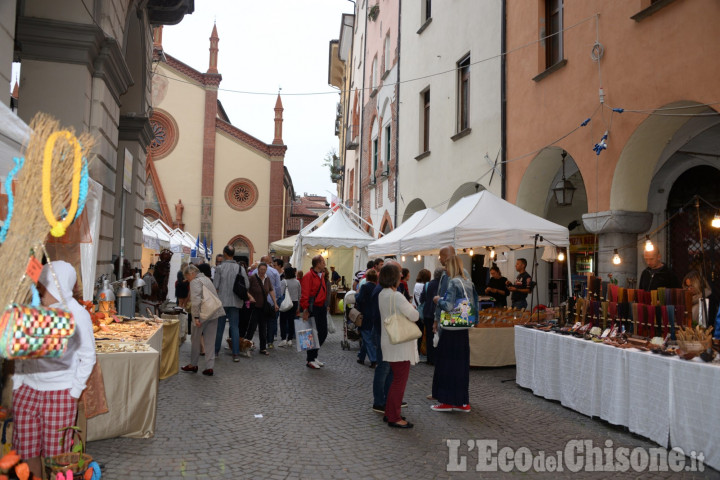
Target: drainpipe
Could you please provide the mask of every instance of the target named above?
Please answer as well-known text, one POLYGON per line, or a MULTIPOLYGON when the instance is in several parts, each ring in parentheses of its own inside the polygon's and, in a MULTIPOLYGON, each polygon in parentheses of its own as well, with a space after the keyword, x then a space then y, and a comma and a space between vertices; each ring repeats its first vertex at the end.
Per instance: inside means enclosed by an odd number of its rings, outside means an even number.
MULTIPOLYGON (((360 123, 359 130, 360 134, 359 145, 359 167, 356 175, 358 188, 358 213, 361 217, 363 216, 362 207, 362 181, 363 163, 362 161, 363 155, 364 118, 364 111, 365 101, 364 103, 365 91, 366 58, 367 30, 367 14, 365 14, 364 19, 363 44, 362 61, 363 65, 362 72, 362 82, 360 114, 360 123)), ((360 9, 358 9, 358 14, 360 13, 360 9)))
POLYGON ((394 227, 396 229, 398 224, 399 182, 399 133, 398 131, 400 122, 399 117, 400 93, 400 80, 401 44, 401 8, 402 2, 400 0, 398 10, 397 48, 398 52, 397 72, 396 83, 396 122, 395 131, 396 139, 395 144, 396 148, 395 181, 395 202, 394 227))
POLYGON ((506 200, 506 165, 507 155, 506 151, 507 139, 506 88, 506 57, 504 53, 506 50, 506 0, 503 0, 501 6, 501 158, 501 198, 506 200))

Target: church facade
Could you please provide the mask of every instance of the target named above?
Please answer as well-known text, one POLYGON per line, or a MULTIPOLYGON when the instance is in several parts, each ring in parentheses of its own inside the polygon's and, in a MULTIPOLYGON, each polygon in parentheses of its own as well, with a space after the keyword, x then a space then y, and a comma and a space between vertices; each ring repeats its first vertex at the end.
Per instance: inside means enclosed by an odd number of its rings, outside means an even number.
POLYGON ((218 30, 213 27, 210 43, 209 67, 204 74, 162 50, 162 29, 156 29, 154 36, 154 55, 157 65, 152 85, 153 112, 151 119, 154 136, 148 151, 145 217, 159 218, 169 225, 196 234, 209 245, 213 244, 215 254, 221 253, 223 245, 234 245, 237 255, 246 256, 250 262, 267 253, 269 243, 285 236, 286 222, 294 195, 291 179, 284 163, 286 149, 282 137, 283 107, 279 94, 275 105, 274 136, 272 143, 266 143, 231 124, 218 98, 218 90, 222 77, 218 69, 218 30))

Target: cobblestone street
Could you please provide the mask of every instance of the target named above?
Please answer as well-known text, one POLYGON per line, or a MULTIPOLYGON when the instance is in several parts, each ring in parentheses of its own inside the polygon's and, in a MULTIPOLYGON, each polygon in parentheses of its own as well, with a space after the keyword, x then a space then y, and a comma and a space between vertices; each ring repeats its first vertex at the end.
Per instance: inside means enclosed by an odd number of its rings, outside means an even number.
MULTIPOLYGON (((356 363, 357 343, 351 342, 351 352, 341 350, 341 319, 336 316, 337 333, 331 334, 319 354, 326 367, 316 371, 305 367, 304 354, 291 349, 275 348, 269 357, 256 355, 234 364, 225 350, 216 362, 214 378, 182 372, 160 383, 156 432, 152 439, 119 438, 89 443, 88 452, 105 466, 103 478, 111 480, 126 478, 216 479, 225 478, 272 479, 301 479, 494 478, 529 475, 545 478, 571 477, 584 478, 720 478, 719 473, 709 468, 697 473, 647 472, 552 472, 476 472, 477 450, 467 450, 467 440, 497 439, 498 450, 506 446, 554 455, 573 439, 592 440, 594 446, 604 447, 609 439, 614 447, 653 448, 658 446, 607 423, 586 417, 515 386, 515 368, 472 369, 470 387, 472 413, 436 413, 429 410, 433 367, 421 363, 411 368, 405 399, 409 405, 402 413, 416 426, 410 430, 388 429, 380 414, 371 411, 373 370, 356 363), (466 472, 449 472, 448 438, 460 440, 459 454, 466 457, 466 472)), ((180 365, 188 364, 190 348, 188 340, 181 346, 180 365)))

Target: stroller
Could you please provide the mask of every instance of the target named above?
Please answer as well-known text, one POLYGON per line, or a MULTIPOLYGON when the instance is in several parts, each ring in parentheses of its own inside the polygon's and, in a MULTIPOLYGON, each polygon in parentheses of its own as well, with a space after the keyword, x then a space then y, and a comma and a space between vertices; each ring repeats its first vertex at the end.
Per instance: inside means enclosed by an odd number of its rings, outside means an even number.
POLYGON ((358 347, 361 346, 362 339, 357 325, 351 319, 350 313, 355 303, 355 298, 356 292, 351 290, 345 295, 344 300, 345 306, 344 311, 343 334, 343 340, 341 340, 341 346, 343 350, 350 350, 350 341, 354 342, 358 342, 358 347))

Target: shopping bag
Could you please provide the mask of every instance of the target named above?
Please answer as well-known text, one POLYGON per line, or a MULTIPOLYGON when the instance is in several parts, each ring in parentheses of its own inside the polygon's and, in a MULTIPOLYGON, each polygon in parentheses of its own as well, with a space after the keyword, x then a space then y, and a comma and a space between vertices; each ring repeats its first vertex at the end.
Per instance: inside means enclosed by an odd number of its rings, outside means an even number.
POLYGON ((320 346, 317 329, 314 317, 309 317, 307 321, 305 321, 301 318, 297 318, 294 320, 295 328, 295 337, 296 348, 298 352, 307 350, 318 349, 321 347, 320 346))
POLYGON ((331 315, 327 315, 328 334, 332 334, 336 333, 337 330, 331 315))

